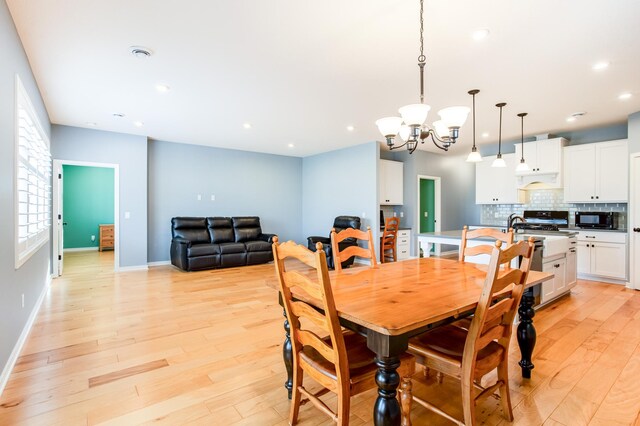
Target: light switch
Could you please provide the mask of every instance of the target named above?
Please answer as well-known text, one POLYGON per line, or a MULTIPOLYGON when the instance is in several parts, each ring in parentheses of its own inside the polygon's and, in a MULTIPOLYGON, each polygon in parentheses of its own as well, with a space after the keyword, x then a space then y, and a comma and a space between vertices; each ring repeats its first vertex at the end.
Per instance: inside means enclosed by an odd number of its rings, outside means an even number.
POLYGON ((202 198, 202 195, 201 194, 197 194, 197 199, 199 202, 202 198))
POLYGON ((130 219, 130 212, 126 211, 124 214, 124 218, 126 219, 130 219))
POLYGON ((397 217, 395 216, 397 215, 395 211, 393 213, 393 217, 397 217))
POLYGON ((403 218, 404 214, 401 210, 400 215, 400 217, 403 218))
POLYGON ((362 212, 362 218, 365 218, 366 216, 366 212, 362 212))
POLYGON ((215 195, 212 194, 211 197, 211 201, 215 201, 215 195))
POLYGON ((426 210, 424 213, 424 217, 427 218, 428 217, 428 213, 426 210))

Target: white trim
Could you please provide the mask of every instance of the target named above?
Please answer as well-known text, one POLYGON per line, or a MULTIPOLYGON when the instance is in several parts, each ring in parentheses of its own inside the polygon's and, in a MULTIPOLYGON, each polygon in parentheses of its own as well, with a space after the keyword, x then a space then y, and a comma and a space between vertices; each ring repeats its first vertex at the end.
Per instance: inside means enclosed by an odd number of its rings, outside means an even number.
POLYGON ((70 252, 74 252, 93 251, 98 251, 99 249, 99 247, 95 246, 97 247, 90 247, 70 248, 64 248, 63 251, 65 253, 70 252))
POLYGON ((133 266, 119 267, 117 271, 120 272, 138 271, 143 270, 148 270, 148 265, 135 265, 133 266))
MULTIPOLYGON (((62 170, 62 165, 67 165, 91 167, 110 168, 114 169, 114 233, 115 237, 114 248, 114 271, 120 270, 120 247, 119 202, 120 198, 119 189, 119 164, 115 163, 103 163, 71 160, 53 159, 53 172, 54 170, 52 191, 53 205, 52 215, 57 215, 60 202, 60 192, 58 191, 59 181, 57 173, 62 170)), ((52 221, 53 237, 52 255, 53 265, 53 273, 54 277, 59 276, 58 265, 57 259, 59 254, 58 241, 58 228, 63 225, 58 222, 57 217, 52 221)))
POLYGON ((21 334, 12 351, 0 375, 0 396, 2 395, 12 371, 21 353, 30 332, 35 322, 38 313, 51 284, 51 275, 47 275, 46 282, 23 329, 21 334))
POLYGON ((640 171, 634 167, 634 158, 640 158, 640 152, 636 152, 630 154, 629 173, 629 200, 628 227, 629 258, 627 263, 629 266, 629 281, 626 286, 633 289, 640 290, 640 282, 633 282, 640 274, 637 270, 640 266, 636 265, 636 261, 640 256, 640 247, 636 247, 635 240, 640 238, 634 235, 633 227, 640 227, 640 223, 634 223, 637 209, 640 209, 640 199, 636 195, 640 194, 640 188, 637 183, 640 178, 640 171))
POLYGON ((146 264, 150 267, 160 266, 171 265, 170 259, 165 261, 157 261, 149 262, 146 264))
MULTIPOLYGON (((417 175, 416 204, 416 230, 415 235, 420 234, 420 219, 421 221, 420 212, 420 182, 422 179, 433 180, 435 183, 434 197, 435 201, 435 232, 441 232, 441 177, 436 176, 422 175, 417 175)), ((419 256, 420 245, 418 239, 415 237, 415 253, 419 256)), ((436 256, 440 256, 440 245, 436 245, 434 249, 436 256)))

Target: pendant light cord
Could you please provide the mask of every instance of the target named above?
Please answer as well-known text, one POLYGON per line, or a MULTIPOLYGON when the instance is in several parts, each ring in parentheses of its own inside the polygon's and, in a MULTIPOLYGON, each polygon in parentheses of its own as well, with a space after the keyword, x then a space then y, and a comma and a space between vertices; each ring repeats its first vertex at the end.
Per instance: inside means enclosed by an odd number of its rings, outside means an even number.
POLYGON ((472 96, 472 103, 473 113, 472 117, 473 121, 473 144, 472 151, 476 151, 476 127, 475 108, 475 92, 472 96))
POLYGON ((499 122, 499 149, 498 156, 496 157, 500 158, 502 157, 501 152, 501 140, 502 120, 502 110, 505 105, 506 107, 506 103, 502 102, 495 105, 500 109, 499 122))

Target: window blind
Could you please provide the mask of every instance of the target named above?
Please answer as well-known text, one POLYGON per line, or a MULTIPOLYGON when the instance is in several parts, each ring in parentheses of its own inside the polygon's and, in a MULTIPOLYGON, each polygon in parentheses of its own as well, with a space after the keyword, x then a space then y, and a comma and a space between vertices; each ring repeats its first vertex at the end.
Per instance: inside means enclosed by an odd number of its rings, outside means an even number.
POLYGON ((36 117, 30 102, 19 80, 17 80, 17 96, 16 127, 17 131, 16 162, 16 269, 20 266, 40 247, 49 240, 49 232, 51 225, 51 199, 52 195, 51 184, 51 158, 47 140, 36 117))

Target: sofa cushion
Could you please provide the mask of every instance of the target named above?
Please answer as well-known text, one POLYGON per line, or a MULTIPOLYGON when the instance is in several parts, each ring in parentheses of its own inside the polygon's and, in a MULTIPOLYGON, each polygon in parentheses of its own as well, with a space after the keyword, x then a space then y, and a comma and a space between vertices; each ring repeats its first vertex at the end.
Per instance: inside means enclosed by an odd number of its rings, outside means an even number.
POLYGON ((190 241, 193 244, 206 243, 210 242, 210 238, 205 219, 200 217, 176 217, 172 219, 172 238, 183 238, 190 241))
POLYGON ((220 252, 221 254, 244 253, 246 252, 245 245, 242 243, 221 243, 223 244, 219 244, 220 252))
POLYGON ((256 241, 248 241, 244 243, 246 247, 246 251, 248 252, 269 251, 269 253, 272 249, 272 247, 270 243, 263 241, 258 240, 256 241))
POLYGON ((229 217, 210 217, 206 219, 209 231, 211 238, 211 242, 216 244, 228 242, 234 242, 235 239, 232 221, 229 217))
POLYGON ((219 245, 207 243, 208 244, 203 244, 193 245, 187 249, 187 256, 190 257, 204 256, 211 255, 215 255, 220 254, 220 249, 219 245))
POLYGON ((241 242, 257 240, 259 235, 262 234, 259 217, 234 217, 232 218, 235 235, 235 242, 241 242))

